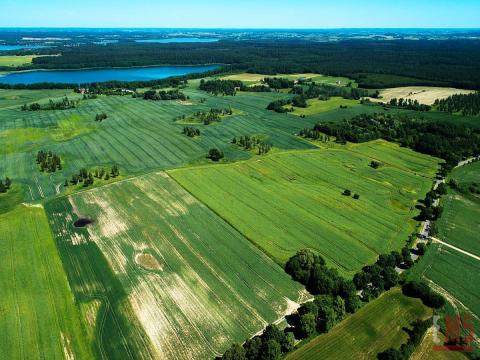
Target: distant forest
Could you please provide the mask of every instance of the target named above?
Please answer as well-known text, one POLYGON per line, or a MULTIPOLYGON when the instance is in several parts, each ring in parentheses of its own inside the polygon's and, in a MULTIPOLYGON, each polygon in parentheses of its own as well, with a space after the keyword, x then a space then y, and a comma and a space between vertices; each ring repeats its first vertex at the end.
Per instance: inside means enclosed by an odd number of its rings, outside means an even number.
POLYGON ((67 69, 89 67, 123 67, 167 64, 176 65, 209 64, 228 64, 224 69, 268 74, 314 72, 337 76, 341 75, 353 78, 364 88, 377 88, 404 85, 431 85, 452 86, 480 90, 480 40, 407 40, 385 41, 350 40, 346 41, 321 43, 295 40, 222 41, 214 43, 178 44, 146 44, 122 43, 104 46, 90 45, 78 47, 59 48, 63 56, 36 58, 28 68, 67 69))

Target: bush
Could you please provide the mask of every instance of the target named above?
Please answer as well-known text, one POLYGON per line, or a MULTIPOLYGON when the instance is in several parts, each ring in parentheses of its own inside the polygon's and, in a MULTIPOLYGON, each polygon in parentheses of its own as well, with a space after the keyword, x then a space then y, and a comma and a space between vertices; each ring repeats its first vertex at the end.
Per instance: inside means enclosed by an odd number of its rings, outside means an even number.
POLYGON ((347 189, 345 191, 344 189, 343 195, 347 196, 351 196, 351 191, 347 189))
POLYGON ((211 159, 211 160, 216 162, 224 158, 224 156, 223 152, 215 148, 211 149, 210 148, 207 158, 211 159))
POLYGON ((360 195, 356 194, 355 193, 353 197, 356 201, 357 200, 360 198, 360 195))

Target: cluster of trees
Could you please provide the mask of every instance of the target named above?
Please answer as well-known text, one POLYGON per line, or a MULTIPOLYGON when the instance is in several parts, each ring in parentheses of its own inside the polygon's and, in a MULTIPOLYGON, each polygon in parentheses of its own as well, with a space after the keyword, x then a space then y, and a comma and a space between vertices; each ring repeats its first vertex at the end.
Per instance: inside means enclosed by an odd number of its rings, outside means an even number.
POLYGON ((99 122, 103 122, 102 121, 107 119, 108 117, 109 116, 105 113, 100 113, 102 114, 97 114, 95 120, 95 121, 99 122))
POLYGON ((333 97, 341 97, 347 99, 351 99, 358 100, 369 95, 369 91, 365 89, 349 87, 342 87, 334 86, 326 84, 317 84, 313 82, 307 86, 302 86, 298 85, 292 88, 292 94, 300 95, 307 99, 317 98, 321 100, 327 100, 333 97))
POLYGON ((401 99, 394 98, 389 101, 388 105, 395 107, 418 111, 428 111, 432 110, 430 105, 421 104, 417 101, 419 100, 406 99, 400 98, 401 99))
POLYGON ((400 349, 390 348, 376 355, 378 360, 408 360, 414 352, 416 348, 421 342, 427 330, 431 327, 432 323, 432 319, 430 318, 425 320, 417 320, 411 323, 411 330, 404 328, 404 329, 408 334, 408 339, 407 343, 401 345, 400 349))
POLYGON ((158 92, 154 90, 150 90, 146 91, 143 95, 143 99, 146 100, 151 100, 155 101, 164 100, 186 100, 189 98, 185 94, 177 89, 172 89, 174 90, 170 90, 166 91, 162 90, 158 92))
POLYGON ((440 218, 443 212, 443 207, 438 204, 435 207, 435 201, 441 196, 446 194, 447 190, 445 184, 440 183, 436 190, 432 190, 427 193, 425 199, 422 201, 424 206, 422 207, 421 212, 419 216, 419 220, 425 221, 426 220, 436 221, 440 218))
POLYGON ((51 151, 46 152, 48 151, 39 150, 36 157, 36 161, 40 166, 40 171, 43 172, 45 171, 50 172, 55 172, 58 170, 62 170, 62 166, 60 157, 56 154, 51 152, 51 151))
POLYGON ((211 108, 208 112, 199 111, 193 114, 193 117, 204 124, 204 125, 208 125, 214 122, 220 122, 222 118, 222 116, 232 115, 234 111, 230 108, 224 109, 211 108))
POLYGON ((220 150, 216 148, 211 148, 213 149, 210 149, 208 154, 207 157, 213 161, 217 162, 224 158, 224 153, 220 150))
MULTIPOLYGON (((343 193, 342 194, 342 195, 350 197, 352 194, 351 190, 347 189, 345 189, 343 193)), ((360 195, 358 194, 354 194, 353 197, 356 201, 357 200, 360 198, 360 195)))
POLYGON ((54 102, 54 101, 50 99, 48 103, 49 104, 43 105, 43 106, 38 103, 33 103, 29 105, 26 104, 22 105, 21 110, 24 111, 29 111, 52 110, 64 110, 74 108, 78 105, 79 101, 77 100, 71 100, 66 97, 61 100, 62 101, 56 102, 54 102))
POLYGON ((12 185, 11 179, 7 176, 4 182, 1 178, 0 181, 0 193, 6 193, 11 187, 11 183, 12 185))
POLYGON ((301 130, 298 134, 299 136, 310 139, 326 142, 330 141, 330 136, 324 134, 319 131, 312 129, 311 129, 306 128, 301 130))
POLYGON ((423 282, 409 281, 402 286, 402 293, 407 296, 411 297, 418 298, 422 301, 424 305, 436 309, 440 309, 445 305, 445 301, 444 297, 437 293, 432 290, 428 285, 423 282))
POLYGON ((255 148, 258 148, 258 154, 261 155, 268 153, 271 150, 272 146, 271 144, 263 142, 260 137, 246 135, 244 136, 239 136, 241 137, 237 140, 236 136, 232 140, 232 144, 235 144, 245 149, 246 150, 251 150, 255 148))
POLYGON ((200 130, 196 128, 192 127, 187 127, 187 126, 183 128, 182 133, 188 136, 194 138, 192 137, 200 136, 200 130))
POLYGON ((237 90, 241 90, 244 86, 241 81, 231 80, 207 80, 201 79, 199 89, 215 95, 234 96, 236 95, 237 90))
POLYGON ((386 140, 398 142, 403 146, 411 148, 416 151, 445 159, 447 163, 445 167, 446 172, 457 164, 463 158, 480 154, 480 129, 472 126, 451 121, 426 121, 407 115, 395 115, 380 113, 375 114, 361 114, 349 120, 338 122, 319 123, 314 126, 313 130, 335 137, 337 142, 343 143, 347 141, 359 143, 382 138, 386 140))
POLYGON ((456 113, 461 112, 464 116, 468 115, 473 116, 480 114, 480 91, 475 93, 467 94, 459 94, 453 95, 445 99, 437 99, 434 104, 438 110, 451 113, 456 113))
POLYGON ((265 85, 254 85, 252 86, 243 87, 242 90, 242 91, 255 92, 272 92, 272 89, 269 87, 265 85))
POLYGON ((274 74, 312 72, 336 76, 343 75, 356 79, 362 87, 374 88, 413 85, 447 85, 455 87, 480 89, 480 40, 399 40, 390 42, 366 40, 354 40, 323 43, 292 39, 278 40, 263 39, 248 41, 223 41, 205 44, 151 44, 121 43, 102 46, 90 45, 78 47, 64 47, 59 50, 63 56, 40 57, 33 59, 33 63, 26 68, 60 69, 94 67, 123 67, 165 64, 188 65, 212 63, 223 64, 232 64, 222 68, 262 74, 274 74), (391 77, 384 74, 393 74, 398 76, 391 77), (432 62, 432 58, 443 60, 432 62))
POLYGON ((277 360, 281 358, 282 354, 285 354, 293 350, 295 342, 295 338, 292 332, 288 331, 288 329, 282 331, 275 325, 271 324, 266 327, 261 336, 256 336, 251 339, 247 339, 243 346, 235 343, 231 348, 226 351, 222 357, 223 360, 277 360))
POLYGON ((293 101, 289 99, 281 99, 272 102, 268 104, 267 109, 268 110, 274 111, 278 113, 284 113, 291 112, 294 110, 291 108, 287 108, 286 105, 290 105, 293 101))
POLYGON ((335 298, 338 296, 344 300, 346 312, 353 313, 360 305, 360 301, 356 293, 356 289, 354 284, 351 280, 347 280, 340 276, 336 269, 328 268, 324 260, 321 256, 314 253, 309 249, 299 251, 287 261, 285 268, 286 272, 291 275, 293 279, 305 285, 308 291, 314 295, 329 295, 335 298))
POLYGON ((268 77, 263 79, 263 83, 265 83, 269 88, 274 89, 286 89, 291 88, 294 86, 295 82, 286 78, 268 77))
MULTIPOLYGON (((108 181, 111 178, 119 177, 120 173, 119 169, 117 165, 112 165, 110 172, 103 168, 97 169, 93 172, 89 171, 85 168, 80 169, 79 173, 72 175, 70 182, 73 185, 77 185, 81 183, 83 187, 87 187, 94 184, 95 179, 99 179, 99 180, 103 179, 108 181)), ((69 182, 67 178, 64 185, 65 187, 69 186, 69 182)))
POLYGON ((413 266, 410 250, 408 247, 404 247, 401 252, 393 251, 389 254, 381 254, 375 264, 363 267, 362 270, 354 275, 353 282, 357 290, 361 292, 362 299, 365 301, 369 301, 377 297, 383 292, 390 289, 398 284, 399 277, 395 267, 401 267, 408 268, 413 266))

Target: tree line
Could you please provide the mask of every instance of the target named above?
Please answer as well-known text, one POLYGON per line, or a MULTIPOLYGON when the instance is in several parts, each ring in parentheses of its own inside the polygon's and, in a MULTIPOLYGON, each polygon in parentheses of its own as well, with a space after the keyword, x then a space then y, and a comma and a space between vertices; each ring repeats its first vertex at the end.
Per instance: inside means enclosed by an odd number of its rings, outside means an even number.
POLYGON ((69 109, 76 108, 79 103, 79 100, 71 100, 66 97, 61 100, 62 101, 54 102, 51 98, 48 103, 44 105, 40 105, 39 103, 33 103, 29 105, 26 104, 22 105, 21 110, 24 111, 29 111, 52 110, 64 110, 69 109))
POLYGON ((150 90, 146 91, 143 95, 143 99, 146 100, 158 101, 163 100, 180 100, 184 101, 188 99, 189 97, 184 94, 184 93, 177 89, 172 89, 174 90, 170 90, 166 91, 162 90, 158 92, 155 90, 150 90))
POLYGON ((459 94, 453 95, 445 99, 437 99, 434 104, 437 110, 450 113, 460 113, 465 116, 474 116, 480 114, 480 91, 475 93, 467 94, 459 94))
POLYGON ((87 187, 94 184, 95 179, 101 180, 103 179, 107 181, 111 178, 116 178, 121 174, 117 165, 113 165, 109 171, 104 168, 94 170, 93 172, 88 170, 85 168, 81 168, 77 174, 73 174, 70 180, 66 179, 64 185, 66 188, 70 185, 75 185, 82 184, 83 187, 87 187))
POLYGON ((421 104, 417 101, 419 100, 406 99, 400 98, 401 99, 393 98, 388 102, 389 106, 400 108, 417 111, 428 111, 432 110, 430 105, 421 104))
POLYGON ((199 89, 205 91, 214 95, 235 96, 237 91, 245 87, 241 81, 231 80, 207 80, 201 79, 199 89))

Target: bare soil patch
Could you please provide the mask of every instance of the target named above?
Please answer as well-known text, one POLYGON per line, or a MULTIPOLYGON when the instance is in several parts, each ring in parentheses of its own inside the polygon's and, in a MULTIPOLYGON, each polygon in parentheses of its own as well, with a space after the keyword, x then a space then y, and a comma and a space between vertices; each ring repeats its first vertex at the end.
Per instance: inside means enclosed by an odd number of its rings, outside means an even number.
POLYGON ((149 254, 141 253, 142 254, 137 254, 135 257, 135 262, 142 267, 148 270, 163 270, 163 269, 162 265, 158 262, 156 258, 149 254))

